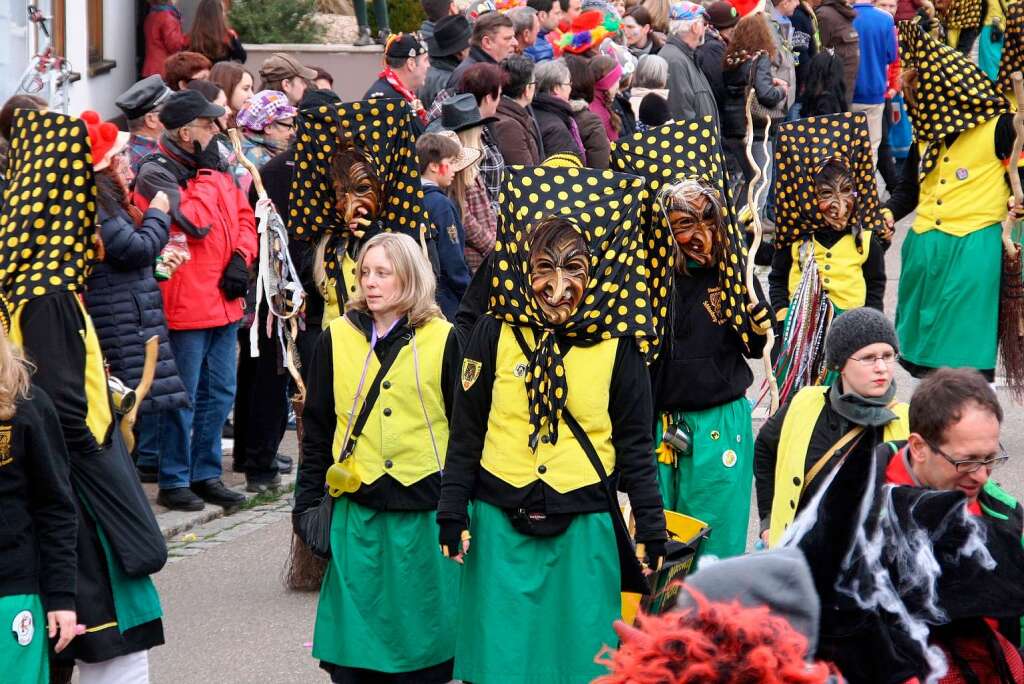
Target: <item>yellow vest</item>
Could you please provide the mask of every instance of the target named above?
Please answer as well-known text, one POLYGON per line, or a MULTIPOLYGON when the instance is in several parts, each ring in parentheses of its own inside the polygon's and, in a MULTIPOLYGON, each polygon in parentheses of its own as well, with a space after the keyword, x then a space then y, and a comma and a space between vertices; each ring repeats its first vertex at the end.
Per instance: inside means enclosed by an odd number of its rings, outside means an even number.
MULTIPOLYGON (((1002 221, 1007 216, 1007 201, 1011 190, 1004 179, 1006 169, 994 153, 994 138, 998 117, 960 134, 950 149, 942 143, 936 165, 921 182, 917 215, 911 229, 917 234, 937 230, 959 238, 1002 221)), ((924 145, 919 142, 919 150, 923 155, 924 145)))
MULTIPOLYGON (((331 322, 340 317, 342 313, 342 308, 339 303, 336 289, 337 279, 329 277, 326 283, 326 293, 325 304, 322 322, 322 329, 327 329, 331 322)), ((347 287, 349 299, 357 292, 359 280, 356 273, 357 264, 346 251, 343 257, 341 268, 343 279, 343 286, 347 287)))
MULTIPOLYGON (((441 387, 442 362, 451 324, 436 317, 415 330, 414 339, 404 345, 382 381, 380 390, 350 459, 364 484, 371 484, 386 473, 407 487, 438 471, 437 456, 444 465, 449 429, 441 387), (438 453, 436 458, 417 388, 413 359, 414 342, 418 357, 420 388, 438 453)), ((332 343, 334 400, 337 419, 332 449, 335 456, 341 453, 351 410, 358 387, 365 358, 370 349, 366 336, 346 316, 334 319, 329 328, 332 343)), ((381 366, 374 353, 368 366, 364 389, 364 395, 381 366)), ((361 400, 352 419, 358 416, 362 406, 361 400)))
MULTIPOLYGON (((101 347, 91 319, 78 296, 70 292, 81 311, 85 327, 78 331, 83 340, 85 355, 85 374, 84 383, 87 405, 86 424, 96 441, 101 445, 106 441, 113 424, 113 416, 110 401, 106 369, 101 347)), ((20 319, 27 301, 16 308, 12 315, 10 340, 15 346, 23 347, 23 335, 20 319)), ((60 363, 57 359, 31 359, 36 363, 60 363)))
MULTIPOLYGON (((814 248, 814 257, 821 277, 823 290, 834 304, 843 311, 864 306, 866 299, 866 284, 862 269, 870 254, 872 231, 863 231, 861 237, 862 253, 858 251, 852 234, 847 234, 842 237, 830 248, 825 247, 812 237, 814 248)), ((801 242, 792 244, 792 264, 789 276, 788 286, 790 298, 795 294, 801 278, 803 265, 800 253, 801 242)))
MULTIPOLYGON (((795 518, 804 483, 807 454, 814 427, 821 412, 824 408, 828 386, 814 386, 801 389, 792 400, 783 424, 778 447, 775 475, 775 486, 770 517, 769 546, 774 547, 795 518)), ((886 425, 883 432, 883 441, 905 440, 909 436, 908 403, 897 403, 890 408, 898 417, 886 425)))
MULTIPOLYGON (((509 325, 503 323, 498 341, 491 408, 481 460, 482 467, 499 479, 516 488, 523 488, 539 479, 562 494, 599 482, 599 476, 563 419, 559 424, 557 444, 551 445, 544 433, 536 451, 532 453, 527 443, 530 434, 529 411, 525 380, 530 363, 521 350, 509 325)), ((588 347, 574 346, 564 356, 568 394, 566 405, 590 439, 606 472, 611 473, 615 464, 615 452, 611 439, 612 425, 608 410, 611 379, 618 341, 613 338, 588 347)), ((532 347, 534 338, 531 330, 523 328, 526 344, 532 347)))

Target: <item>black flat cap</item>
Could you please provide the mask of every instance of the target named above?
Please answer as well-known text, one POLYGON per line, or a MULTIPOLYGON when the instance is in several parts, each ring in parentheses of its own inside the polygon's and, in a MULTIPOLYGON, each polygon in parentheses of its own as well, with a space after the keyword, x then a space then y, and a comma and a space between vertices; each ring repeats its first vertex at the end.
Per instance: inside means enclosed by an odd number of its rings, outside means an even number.
POLYGON ((184 90, 173 93, 164 105, 159 115, 160 120, 167 129, 177 129, 199 118, 211 118, 215 119, 225 114, 226 110, 222 107, 211 103, 198 91, 190 90, 184 90))
POLYGON ((116 106, 121 109, 128 119, 136 119, 150 112, 165 103, 173 92, 164 82, 160 75, 154 74, 135 83, 115 101, 116 106))

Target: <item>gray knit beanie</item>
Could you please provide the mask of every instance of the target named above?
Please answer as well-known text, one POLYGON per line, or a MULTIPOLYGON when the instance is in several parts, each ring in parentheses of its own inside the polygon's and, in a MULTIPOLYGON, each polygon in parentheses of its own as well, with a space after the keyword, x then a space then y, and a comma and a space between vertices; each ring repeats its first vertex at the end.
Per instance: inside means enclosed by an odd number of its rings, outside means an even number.
POLYGON ((897 352, 899 347, 894 325, 881 312, 868 306, 845 311, 833 321, 827 334, 826 343, 826 361, 828 369, 837 370, 842 368, 848 358, 864 347, 876 343, 889 343, 897 352))

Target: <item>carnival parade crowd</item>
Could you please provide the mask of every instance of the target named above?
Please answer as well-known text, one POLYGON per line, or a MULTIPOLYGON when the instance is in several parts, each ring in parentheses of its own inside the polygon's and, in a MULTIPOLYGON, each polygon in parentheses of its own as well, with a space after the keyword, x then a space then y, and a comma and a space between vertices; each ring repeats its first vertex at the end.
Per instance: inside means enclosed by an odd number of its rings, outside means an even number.
POLYGON ((355 2, 360 45, 382 44, 382 71, 359 101, 341 101, 329 72, 276 52, 253 74, 219 0, 202 0, 193 32, 185 34, 174 2, 149 1, 142 79, 116 99, 128 131, 92 112, 63 112, 35 95, 16 93, 0 109, 0 622, 13 627, 0 642, 0 680, 24 682, 148 683, 148 650, 165 644, 160 597, 151 578, 167 563, 167 547, 140 482, 156 482, 165 509, 238 511, 246 495, 223 484, 222 435, 233 434, 232 462, 251 494, 273 493, 296 467, 289 586, 320 591, 311 652, 332 682, 531 684, 1024 682, 1024 508, 992 478, 1006 461, 996 380, 1024 398, 1024 284, 1018 223, 1024 216, 1018 169, 1024 140, 1024 4, 989 0, 711 0, 700 5, 686 0, 421 0, 427 19, 417 33, 390 33, 386 1, 372 0, 379 34, 371 35, 366 0, 355 2), (914 214, 902 242, 895 322, 884 313, 885 259, 899 220, 914 214), (299 463, 278 452, 290 421, 299 428, 299 463), (896 400, 897 363, 916 380, 910 404, 896 400), (747 529, 753 500, 760 529, 747 529), (767 417, 755 435, 755 408, 767 417))

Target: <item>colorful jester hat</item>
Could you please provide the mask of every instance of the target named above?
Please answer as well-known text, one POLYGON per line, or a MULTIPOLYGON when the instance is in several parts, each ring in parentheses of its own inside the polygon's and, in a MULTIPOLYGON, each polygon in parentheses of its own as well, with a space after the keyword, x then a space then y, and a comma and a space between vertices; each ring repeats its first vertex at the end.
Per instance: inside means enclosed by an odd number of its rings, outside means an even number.
POLYGON ((1011 76, 1014 71, 1020 71, 1024 74, 1024 3, 1015 2, 1006 6, 1006 19, 1005 36, 997 80, 997 89, 1011 98, 1013 91, 1011 76))
POLYGON ((1009 110, 1008 101, 997 92, 995 86, 985 73, 959 51, 927 35, 919 26, 919 20, 899 22, 900 57, 904 68, 917 70, 916 96, 907 100, 908 110, 916 139, 927 144, 921 155, 919 174, 922 179, 933 169, 939 154, 942 141, 948 135, 965 131, 982 124, 1009 110))
POLYGON ((18 110, 13 120, 7 186, 0 211, 0 285, 12 312, 31 299, 57 292, 81 290, 86 277, 87 266, 94 258, 96 207, 92 156, 86 123, 80 119, 52 112, 18 110))
POLYGON ((776 245, 782 248, 826 226, 816 201, 814 177, 826 162, 834 158, 842 162, 852 173, 856 195, 856 208, 848 223, 855 237, 862 230, 876 231, 884 226, 877 190, 867 119, 863 113, 846 112, 797 120, 780 124, 777 135, 775 153, 776 220, 776 245))
POLYGON ((558 28, 547 34, 546 38, 552 46, 556 58, 562 56, 563 52, 574 54, 583 54, 596 47, 600 46, 607 37, 615 35, 619 31, 621 24, 621 19, 613 12, 605 12, 595 9, 582 12, 572 22, 568 30, 564 32, 558 28))
POLYGON ((745 344, 749 346, 747 300, 747 290, 744 279, 747 252, 743 236, 738 227, 726 183, 726 167, 717 137, 713 117, 706 117, 699 121, 681 121, 636 134, 613 144, 611 165, 614 170, 641 175, 647 179, 649 192, 648 205, 652 226, 657 226, 650 240, 663 240, 664 233, 672 244, 672 231, 662 199, 667 187, 684 179, 699 179, 717 190, 723 209, 724 230, 722 256, 718 264, 723 312, 745 344))
POLYGON ((592 169, 506 166, 499 198, 500 212, 494 254, 489 313, 507 324, 532 328, 537 341, 527 379, 531 431, 529 443, 534 450, 541 435, 545 430, 553 444, 557 440, 558 426, 568 393, 560 341, 592 343, 619 337, 635 337, 642 350, 650 352, 659 334, 653 322, 651 300, 666 301, 671 252, 667 244, 652 252, 646 248, 641 227, 647 192, 642 177, 592 169), (557 216, 569 220, 583 237, 590 252, 590 276, 579 305, 565 323, 552 327, 534 300, 530 280, 530 232, 541 220, 557 216))
POLYGON ((403 99, 372 99, 365 101, 331 104, 300 112, 296 144, 294 173, 290 195, 289 230, 294 238, 315 241, 325 233, 343 234, 348 229, 336 210, 331 168, 332 154, 341 147, 350 145, 361 151, 375 171, 383 189, 378 221, 382 230, 406 233, 419 240, 426 229, 426 218, 411 124, 412 111, 403 99))

